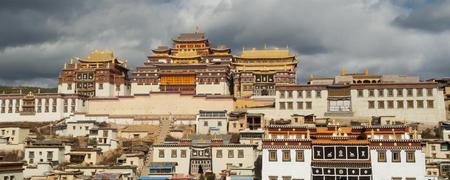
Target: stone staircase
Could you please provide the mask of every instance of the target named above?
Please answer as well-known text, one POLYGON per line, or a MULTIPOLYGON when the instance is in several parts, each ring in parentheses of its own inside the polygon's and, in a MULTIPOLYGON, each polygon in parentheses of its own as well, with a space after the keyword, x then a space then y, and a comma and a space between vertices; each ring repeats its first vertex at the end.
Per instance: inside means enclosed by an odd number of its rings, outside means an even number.
MULTIPOLYGON (((164 143, 165 139, 169 134, 170 130, 173 126, 173 118, 170 114, 169 116, 161 117, 160 120, 160 127, 158 133, 157 132, 158 135, 154 143, 155 144, 159 144, 164 143)), ((141 173, 142 171, 141 176, 144 176, 149 174, 149 169, 148 167, 153 160, 153 153, 151 149, 150 149, 145 159, 144 165, 142 168, 141 173)))

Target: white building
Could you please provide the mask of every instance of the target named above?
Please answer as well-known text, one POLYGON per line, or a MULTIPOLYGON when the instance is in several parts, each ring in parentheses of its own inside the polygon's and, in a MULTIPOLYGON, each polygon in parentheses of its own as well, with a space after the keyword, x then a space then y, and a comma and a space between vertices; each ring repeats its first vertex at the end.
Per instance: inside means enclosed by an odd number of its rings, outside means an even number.
POLYGON ((28 136, 30 132, 30 129, 26 128, 14 127, 2 127, 4 128, 0 128, 0 137, 5 138, 7 139, 7 143, 10 144, 16 145, 19 144, 23 144, 25 140, 28 136))
POLYGON ((17 94, 0 94, 0 121, 5 122, 18 122, 23 121, 46 122, 59 120, 63 119, 67 117, 72 113, 84 110, 85 97, 79 95, 71 94, 43 93, 39 93, 35 94, 31 93, 27 94, 15 93, 17 94))
POLYGON ((265 114, 267 118, 281 119, 279 118, 289 119, 293 114, 306 115, 312 114, 319 118, 327 118, 355 120, 366 120, 372 117, 382 117, 382 124, 393 124, 395 120, 402 122, 406 119, 410 122, 415 122, 424 123, 425 125, 434 126, 440 121, 445 120, 444 100, 442 90, 438 89, 436 83, 422 82, 417 83, 385 83, 363 84, 339 85, 302 85, 280 86, 276 87, 275 109, 257 110, 259 109, 251 110, 251 112, 260 112, 265 114))
POLYGON ((326 127, 316 127, 281 125, 269 125, 267 128, 266 137, 263 141, 262 174, 262 180, 269 180, 300 179, 308 180, 341 179, 380 180, 406 180, 419 179, 421 180, 425 178, 425 157, 421 147, 421 140, 417 139, 417 132, 412 130, 406 126, 401 125, 379 126, 362 126, 344 127, 337 124, 331 124, 326 127))
POLYGON ((70 152, 65 154, 65 161, 74 164, 92 165, 96 165, 99 161, 102 155, 101 149, 97 148, 72 148, 70 152))
POLYGON ((64 136, 83 137, 87 136, 90 134, 90 130, 96 128, 98 128, 98 123, 95 121, 90 120, 87 120, 83 121, 70 121, 66 122, 66 128, 64 136))
MULTIPOLYGON (((221 171, 227 169, 227 165, 232 165, 238 167, 253 169, 254 167, 254 163, 257 158, 257 145, 248 145, 227 143, 222 139, 206 139, 193 141, 189 139, 183 139, 178 142, 162 144, 156 144, 152 146, 153 150, 153 162, 160 163, 176 163, 175 173, 188 175, 186 174, 197 175, 200 165, 205 172, 210 171, 216 174, 223 172, 221 171)), ((149 167, 151 172, 153 167, 149 167)))
POLYGON ((5 180, 20 180, 24 178, 23 175, 23 162, 0 162, 0 179, 5 180))
POLYGON ((99 148, 104 152, 115 149, 118 147, 117 130, 116 128, 104 127, 99 127, 97 128, 92 128, 90 131, 89 136, 89 140, 91 140, 95 142, 96 143, 90 144, 89 143, 89 147, 94 147, 99 148))
POLYGON ((44 141, 39 141, 25 147, 25 156, 24 160, 26 161, 28 166, 35 166, 39 163, 42 163, 47 162, 53 164, 51 165, 56 165, 60 164, 64 161, 64 157, 65 149, 63 145, 60 141, 54 140, 42 140, 44 141))
POLYGON ((200 110, 199 114, 197 116, 197 126, 196 131, 197 129, 197 134, 227 134, 228 132, 228 118, 227 113, 224 109, 224 111, 208 111, 200 110))

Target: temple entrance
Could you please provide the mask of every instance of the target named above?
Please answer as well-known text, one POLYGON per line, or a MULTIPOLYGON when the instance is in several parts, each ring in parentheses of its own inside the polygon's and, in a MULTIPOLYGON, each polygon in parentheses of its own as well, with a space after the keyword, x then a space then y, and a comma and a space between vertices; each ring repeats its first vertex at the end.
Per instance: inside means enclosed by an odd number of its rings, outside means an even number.
POLYGON ((264 96, 268 96, 269 94, 268 90, 267 89, 263 89, 261 92, 261 95, 264 96))

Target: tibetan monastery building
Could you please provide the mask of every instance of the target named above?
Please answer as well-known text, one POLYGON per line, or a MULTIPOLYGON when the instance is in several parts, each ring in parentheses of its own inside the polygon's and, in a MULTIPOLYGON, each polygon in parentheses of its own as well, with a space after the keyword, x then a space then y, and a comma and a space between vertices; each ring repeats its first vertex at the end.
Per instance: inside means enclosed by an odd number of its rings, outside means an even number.
POLYGON ((258 50, 254 49, 250 50, 243 50, 240 55, 235 57, 235 61, 233 64, 235 72, 234 79, 234 93, 236 97, 265 96, 275 96, 275 86, 278 85, 296 84, 296 73, 297 61, 295 56, 290 54, 288 49, 277 49, 266 49, 258 50))
POLYGON ((209 42, 204 33, 195 32, 193 33, 186 33, 180 34, 177 38, 173 39, 173 47, 162 46, 152 50, 153 54, 149 56, 143 67, 137 67, 132 74, 132 95, 141 94, 147 94, 150 92, 179 92, 198 95, 203 94, 226 95, 230 95, 230 76, 229 78, 230 67, 233 57, 230 49, 224 46, 220 46, 216 48, 211 48, 209 42))
POLYGON ((102 50, 95 50, 86 57, 84 58, 75 58, 79 61, 77 63, 72 60, 64 65, 64 67, 59 76, 58 93, 69 94, 77 94, 89 96, 106 97, 130 95, 130 88, 128 76, 127 62, 120 60, 114 56, 112 51, 102 50))
POLYGON ((326 180, 330 179, 363 180, 412 179, 425 179, 425 156, 422 150, 421 141, 416 130, 404 125, 397 125, 375 126, 369 124, 365 126, 342 126, 333 123, 325 127, 316 127, 281 125, 272 125, 267 127, 265 139, 263 139, 262 166, 262 180, 283 179, 326 180))

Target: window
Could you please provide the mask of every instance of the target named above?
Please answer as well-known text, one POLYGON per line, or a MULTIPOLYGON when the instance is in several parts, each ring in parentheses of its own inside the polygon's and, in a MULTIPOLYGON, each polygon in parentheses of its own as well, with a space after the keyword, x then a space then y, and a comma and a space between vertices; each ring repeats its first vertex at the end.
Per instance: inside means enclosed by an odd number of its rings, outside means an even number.
POLYGON ((318 90, 316 92, 316 98, 321 98, 321 92, 322 91, 318 90))
POLYGON ((416 92, 417 90, 417 95, 418 97, 422 97, 423 95, 423 89, 417 89, 416 92))
POLYGON ((34 151, 30 151, 29 154, 29 158, 32 158, 30 159, 35 158, 34 154, 35 156, 34 151))
POLYGON ((378 151, 378 162, 386 162, 386 151, 378 151))
POLYGON ((413 100, 407 100, 407 107, 410 108, 414 108, 414 104, 413 100))
POLYGON ((238 158, 244 158, 244 150, 238 150, 238 158))
POLYGON ((206 121, 204 121, 204 126, 208 126, 208 122, 206 121))
POLYGON ((280 102, 279 105, 280 105, 280 109, 284 110, 285 108, 286 110, 285 106, 285 102, 280 102))
POLYGON ((285 161, 290 161, 291 160, 290 155, 290 150, 283 150, 282 152, 283 156, 282 160, 285 161))
POLYGON ((181 158, 186 158, 187 151, 185 150, 181 150, 181 158))
POLYGON ((393 89, 388 89, 388 96, 391 97, 394 95, 393 89))
POLYGON ((303 109, 303 102, 297 102, 297 109, 303 109))
POLYGON ((408 177, 406 177, 406 180, 416 180, 416 178, 408 177))
POLYGON ((407 89, 407 96, 413 96, 413 89, 407 89))
POLYGON ((384 95, 384 89, 380 89, 379 91, 378 89, 378 95, 379 97, 383 97, 384 95))
POLYGON ((358 91, 357 89, 357 96, 359 97, 363 97, 363 90, 359 89, 358 91))
POLYGON ((427 100, 427 108, 434 108, 434 101, 432 100, 427 100))
POLYGON ((269 161, 277 161, 277 154, 276 150, 269 150, 269 161))
POLYGON ((171 158, 176 158, 177 156, 177 150, 175 149, 173 150, 171 150, 171 158))
POLYGON ((269 176, 269 180, 277 180, 279 178, 276 176, 269 176))
POLYGON ((433 89, 427 89, 427 96, 432 96, 433 94, 433 89))
POLYGON ((297 91, 297 98, 303 98, 303 91, 297 91))
POLYGON ((403 95, 403 89, 397 89, 397 95, 398 97, 402 97, 403 95))
POLYGON ((99 89, 102 90, 103 88, 103 83, 99 83, 99 89))
POLYGON ((293 108, 293 102, 287 102, 287 109, 292 110, 293 108))
POLYGON ((47 159, 53 159, 53 152, 52 151, 48 151, 47 154, 47 159))
POLYGON ((218 126, 222 126, 222 121, 218 121, 218 126))
POLYGON ((282 180, 291 180, 291 176, 282 176, 282 180))
POLYGON ((394 108, 394 102, 392 101, 387 101, 387 107, 390 109, 394 108))
POLYGON ((384 109, 385 108, 384 101, 378 101, 378 109, 384 109))
POLYGON ((164 150, 159 150, 159 158, 164 158, 165 154, 164 156, 164 150))
POLYGON ((415 156, 414 151, 409 151, 411 152, 406 152, 407 157, 406 162, 415 162, 415 156))
POLYGON ((369 97, 374 97, 374 91, 375 90, 371 89, 369 91, 369 97))
POLYGON ((89 156, 86 158, 91 159, 91 154, 86 154, 89 156))
POLYGON ((309 91, 306 91, 306 98, 311 98, 311 91, 307 90, 309 91))
POLYGON ((423 108, 424 107, 424 103, 423 100, 417 100, 417 108, 423 108))
POLYGON ((234 158, 234 150, 228 150, 228 158, 234 158))
POLYGON ((285 98, 285 91, 280 91, 280 98, 285 98))
POLYGON ((368 108, 370 109, 374 109, 375 108, 375 104, 374 101, 368 101, 368 108))
POLYGON ((288 98, 292 98, 293 96, 292 97, 293 92, 291 91, 287 91, 288 97, 288 98))
POLYGON ((397 108, 404 108, 404 103, 401 99, 400 101, 397 101, 397 108))
POLYGON ((216 153, 216 158, 222 158, 223 154, 222 156, 222 150, 217 150, 216 153))
POLYGON ((72 90, 72 84, 70 83, 69 85, 68 83, 67 90, 72 90))
POLYGON ((392 151, 392 162, 401 162, 400 155, 400 151, 392 151))
POLYGON ((402 180, 402 178, 400 177, 392 177, 392 180, 402 180))
POLYGON ((306 102, 306 109, 312 109, 312 102, 306 102))
POLYGON ((304 151, 302 150, 297 150, 296 153, 296 161, 299 162, 303 162, 304 160, 304 151))

